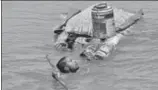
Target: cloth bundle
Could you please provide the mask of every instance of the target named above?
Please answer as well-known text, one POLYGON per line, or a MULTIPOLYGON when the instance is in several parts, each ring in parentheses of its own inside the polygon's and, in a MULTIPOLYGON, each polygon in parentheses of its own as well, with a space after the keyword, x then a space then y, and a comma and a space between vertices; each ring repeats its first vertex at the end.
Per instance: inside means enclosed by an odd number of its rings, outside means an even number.
POLYGON ((119 42, 123 36, 123 33, 125 32, 121 33, 120 33, 108 39, 104 42, 101 42, 97 44, 90 44, 80 55, 80 56, 88 58, 86 59, 89 60, 95 60, 93 59, 98 60, 102 60, 106 57, 108 57, 112 50, 116 48, 115 47, 119 42))

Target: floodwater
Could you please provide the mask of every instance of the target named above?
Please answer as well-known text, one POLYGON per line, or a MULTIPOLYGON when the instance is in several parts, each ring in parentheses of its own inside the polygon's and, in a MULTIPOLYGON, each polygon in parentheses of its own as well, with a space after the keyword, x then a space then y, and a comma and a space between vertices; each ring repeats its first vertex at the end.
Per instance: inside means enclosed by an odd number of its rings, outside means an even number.
POLYGON ((60 14, 76 8, 83 9, 100 1, 3 1, 2 4, 2 90, 63 90, 65 89, 51 77, 52 70, 45 58, 45 54, 52 53, 50 57, 53 63, 57 62, 61 57, 66 55, 70 56, 74 59, 81 60, 82 64, 79 72, 75 74, 71 74, 63 76, 63 81, 66 83, 70 90, 158 90, 158 25, 158 1, 114 1, 108 2, 113 5, 122 8, 133 11, 143 8, 145 13, 144 18, 132 27, 131 32, 125 38, 121 40, 116 49, 106 60, 102 61, 95 61, 87 62, 78 57, 80 51, 76 51, 72 53, 64 52, 60 52, 55 50, 52 40, 53 36, 52 28, 56 25, 61 23, 60 14))

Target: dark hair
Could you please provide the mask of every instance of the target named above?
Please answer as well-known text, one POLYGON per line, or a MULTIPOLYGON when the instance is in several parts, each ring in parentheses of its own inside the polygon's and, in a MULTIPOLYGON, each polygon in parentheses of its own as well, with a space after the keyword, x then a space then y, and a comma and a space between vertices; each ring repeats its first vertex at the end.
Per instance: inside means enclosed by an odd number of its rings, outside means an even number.
POLYGON ((66 73, 71 73, 69 72, 74 73, 79 69, 79 66, 73 67, 68 66, 67 63, 66 58, 68 57, 63 56, 65 57, 62 57, 59 61, 56 66, 57 66, 57 68, 61 71, 59 72, 66 73), (66 68, 67 68, 67 69, 66 70, 66 68))

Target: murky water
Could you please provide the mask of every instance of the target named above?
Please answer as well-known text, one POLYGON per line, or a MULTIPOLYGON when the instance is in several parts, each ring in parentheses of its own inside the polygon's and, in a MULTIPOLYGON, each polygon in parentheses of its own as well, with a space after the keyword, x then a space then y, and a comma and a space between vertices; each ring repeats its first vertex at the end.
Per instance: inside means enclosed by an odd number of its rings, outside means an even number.
MULTIPOLYGON (((71 9, 78 8, 83 9, 91 5, 96 3, 96 1, 57 1, 8 1, 4 2, 3 0, 2 5, 2 68, 2 90, 64 90, 51 76, 51 68, 47 62, 45 58, 45 54, 52 53, 51 57, 54 63, 58 61, 58 59, 65 55, 72 56, 73 59, 82 60, 79 57, 79 52, 71 53, 60 52, 55 50, 52 40, 53 36, 52 31, 53 26, 61 23, 59 16, 61 12, 62 13, 67 11, 71 9)), ((113 5, 118 7, 133 11, 143 8, 145 13, 144 18, 135 25, 132 29, 130 34, 126 38, 122 39, 116 50, 104 61, 97 61, 87 62, 83 61, 82 67, 80 71, 76 74, 66 75, 63 80, 65 81, 70 90, 158 90, 158 38, 158 6, 158 2, 154 1, 145 1, 141 2, 135 1, 126 1, 128 2, 120 1, 110 2, 113 5), (84 72, 89 68, 89 74, 84 72)))

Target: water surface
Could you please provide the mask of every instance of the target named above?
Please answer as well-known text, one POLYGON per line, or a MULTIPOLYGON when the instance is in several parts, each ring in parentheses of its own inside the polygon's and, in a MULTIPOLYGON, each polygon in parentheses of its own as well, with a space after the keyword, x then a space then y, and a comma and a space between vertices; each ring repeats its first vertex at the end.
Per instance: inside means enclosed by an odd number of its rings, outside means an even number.
MULTIPOLYGON (((76 8, 83 9, 89 6, 98 2, 99 1, 35 1, 3 1, 2 4, 2 68, 2 90, 64 90, 56 81, 51 78, 51 68, 47 62, 45 58, 45 54, 52 53, 51 57, 54 63, 63 56, 66 55, 72 56, 73 59, 82 60, 79 57, 79 52, 70 53, 60 52, 55 50, 52 40, 53 36, 52 30, 53 26, 61 23, 59 16, 62 13, 76 8)), ((145 13, 144 18, 140 21, 131 29, 131 33, 123 39, 121 41, 117 48, 106 60, 102 61, 96 61, 82 63, 81 71, 76 74, 73 74, 65 76, 64 80, 69 88, 72 90, 158 90, 158 38, 158 6, 157 8, 158 2, 156 1, 119 1, 112 1, 111 4, 120 8, 123 8, 127 10, 135 11, 143 7, 145 13), (84 73, 87 69, 89 67, 89 73, 84 73)))

